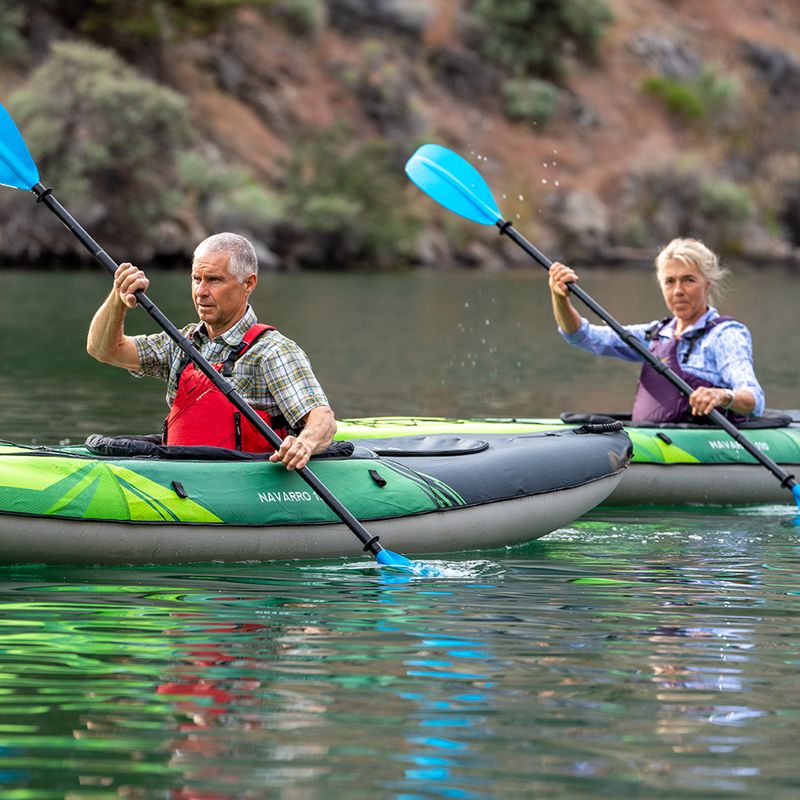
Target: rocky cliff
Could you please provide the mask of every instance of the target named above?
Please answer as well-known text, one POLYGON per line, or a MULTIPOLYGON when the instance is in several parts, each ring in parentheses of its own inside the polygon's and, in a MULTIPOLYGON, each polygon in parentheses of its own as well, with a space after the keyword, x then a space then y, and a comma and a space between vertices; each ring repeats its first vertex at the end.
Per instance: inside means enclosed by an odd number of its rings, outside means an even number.
MULTIPOLYGON (((184 259, 198 237, 223 227, 243 230, 258 242, 264 263, 273 268, 380 269, 421 266, 498 268, 522 262, 522 255, 489 239, 492 232, 455 220, 403 180, 403 162, 421 142, 436 141, 454 148, 474 163, 492 187, 502 212, 551 256, 578 262, 649 261, 655 248, 675 235, 697 235, 731 257, 797 263, 800 237, 800 5, 790 0, 607 0, 608 17, 592 53, 583 52, 569 37, 555 38, 535 21, 508 30, 508 47, 498 49, 485 20, 469 0, 276 0, 242 5, 193 28, 190 17, 158 16, 147 38, 126 27, 91 26, 86 4, 33 2, 16 9, 6 0, 0 7, 17 35, 16 49, 0 38, 2 100, 16 118, 43 172, 66 205, 101 237, 113 237, 127 257, 170 263, 184 259), (80 90, 82 56, 70 50, 44 78, 43 67, 64 42, 113 52, 114 62, 93 61, 91 89, 80 90), (164 119, 158 128, 140 129, 147 98, 157 88, 170 92, 170 119, 185 119, 187 131, 178 135, 164 119), (113 91, 98 80, 98 74, 147 84, 109 114, 91 103, 113 91), (124 137, 132 143, 146 136, 158 146, 132 163, 124 137), (542 49, 551 52, 558 43, 557 66, 541 60, 542 49), (539 59, 521 69, 528 47, 539 59), (96 154, 104 146, 115 172, 96 154)), ((79 254, 56 226, 18 198, 1 197, 0 248, 5 262, 70 263, 79 254)))

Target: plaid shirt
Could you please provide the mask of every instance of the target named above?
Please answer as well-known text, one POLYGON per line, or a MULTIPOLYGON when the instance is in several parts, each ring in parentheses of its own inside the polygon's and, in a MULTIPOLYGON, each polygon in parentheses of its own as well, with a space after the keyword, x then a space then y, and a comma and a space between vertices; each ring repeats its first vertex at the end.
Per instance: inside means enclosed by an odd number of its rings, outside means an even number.
MULTIPOLYGON (((313 408, 329 404, 325 394, 314 374, 307 356, 297 344, 276 331, 267 331, 254 343, 236 363, 232 376, 228 379, 236 390, 256 409, 266 411, 272 417, 282 414, 295 431, 302 420, 313 408)), ((152 376, 168 381, 166 403, 171 406, 176 396, 179 378, 178 371, 185 357, 184 352, 163 332, 150 335, 133 336, 140 362, 140 370, 130 372, 137 377, 152 376)), ((221 362, 240 345, 245 333, 258 321, 254 312, 249 305, 242 318, 229 330, 212 340, 207 335, 203 323, 192 323, 182 328, 181 333, 192 341, 206 359, 213 364, 221 362)))
MULTIPOLYGON (((683 371, 703 379, 713 386, 732 389, 746 389, 754 395, 756 402, 753 414, 757 416, 763 414, 765 402, 764 392, 754 373, 751 334, 743 323, 733 320, 718 324, 696 342, 686 362, 684 358, 691 342, 685 336, 692 331, 703 328, 707 322, 719 316, 719 312, 711 306, 708 311, 692 326, 683 333, 678 343, 676 355, 683 371)), ((561 335, 569 344, 594 354, 614 357, 630 361, 643 361, 642 357, 626 344, 620 338, 609 326, 591 324, 583 317, 581 326, 575 333, 567 334, 559 328, 561 335)), ((646 345, 645 334, 657 321, 623 327, 646 345)), ((659 338, 670 338, 674 335, 675 319, 673 318, 658 334, 659 338)))

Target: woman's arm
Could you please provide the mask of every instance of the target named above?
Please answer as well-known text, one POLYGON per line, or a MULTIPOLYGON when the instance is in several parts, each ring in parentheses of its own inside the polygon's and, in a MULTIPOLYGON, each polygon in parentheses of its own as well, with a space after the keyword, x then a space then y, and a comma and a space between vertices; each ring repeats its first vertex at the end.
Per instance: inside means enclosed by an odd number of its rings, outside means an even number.
POLYGON ((549 269, 549 286, 551 293, 551 298, 554 317, 560 329, 568 334, 575 333, 581 326, 582 319, 580 315, 571 303, 569 296, 568 284, 578 281, 578 275, 570 268, 558 262, 554 262, 549 269))

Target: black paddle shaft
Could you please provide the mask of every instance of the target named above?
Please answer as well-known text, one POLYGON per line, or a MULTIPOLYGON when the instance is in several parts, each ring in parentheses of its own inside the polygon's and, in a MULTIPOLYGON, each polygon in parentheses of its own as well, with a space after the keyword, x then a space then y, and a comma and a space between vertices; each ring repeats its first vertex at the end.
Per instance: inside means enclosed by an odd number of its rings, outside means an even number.
MULTIPOLYGON (((586 306, 611 327, 617 335, 655 369, 661 375, 674 385, 687 397, 693 392, 692 387, 651 352, 640 340, 627 330, 577 284, 571 282, 568 286, 570 292, 583 302, 586 306)), ((791 490, 796 484, 794 476, 787 473, 776 463, 748 440, 731 421, 715 408, 707 415, 715 424, 723 429, 738 443, 777 478, 781 481, 781 485, 791 490)), ((509 221, 497 221, 500 233, 508 236, 548 272, 553 262, 516 230, 509 221)))
MULTIPOLYGON (((134 293, 138 303, 158 324, 192 361, 277 451, 282 442, 280 438, 233 387, 208 361, 193 344, 184 336, 143 291, 139 290, 134 293)), ((49 208, 101 265, 113 276, 118 268, 117 264, 70 214, 43 184, 38 183, 31 188, 37 199, 49 208)), ((296 471, 305 481, 359 539, 367 550, 375 556, 384 549, 376 536, 372 536, 356 518, 346 509, 315 474, 304 466, 296 471)))

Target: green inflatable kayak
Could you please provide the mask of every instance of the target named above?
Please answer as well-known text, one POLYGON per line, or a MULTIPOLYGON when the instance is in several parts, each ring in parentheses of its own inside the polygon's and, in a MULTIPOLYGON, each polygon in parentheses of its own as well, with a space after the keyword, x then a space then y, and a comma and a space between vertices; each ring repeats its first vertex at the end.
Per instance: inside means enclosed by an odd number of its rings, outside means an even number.
MULTIPOLYGON (((263 460, 213 448, 165 448, 140 436, 115 439, 94 436, 82 447, 30 447, 0 443, 0 560, 7 563, 148 564, 349 556, 361 554, 361 543, 297 474, 263 460)), ((532 431, 471 436, 447 434, 361 440, 310 462, 313 472, 386 548, 407 554, 496 548, 535 539, 568 524, 604 500, 617 486, 630 459, 630 439, 620 430, 605 432, 607 426, 589 426, 583 431, 564 429, 555 434, 532 431)))
MULTIPOLYGON (((655 427, 635 427, 625 424, 633 445, 633 461, 616 489, 603 501, 603 505, 737 505, 793 502, 791 495, 775 477, 720 428, 705 426, 664 425, 655 427)), ((454 419, 426 417, 383 417, 340 420, 337 438, 358 441, 361 437, 446 434, 472 436, 565 430, 571 426, 613 417, 624 419, 624 415, 584 415, 564 414, 561 419, 538 418, 494 419, 454 419)), ((769 426, 742 430, 744 435, 786 471, 800 476, 800 413, 793 411, 773 412, 758 424, 769 426)))

